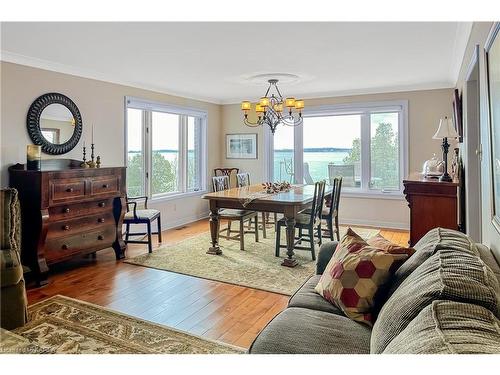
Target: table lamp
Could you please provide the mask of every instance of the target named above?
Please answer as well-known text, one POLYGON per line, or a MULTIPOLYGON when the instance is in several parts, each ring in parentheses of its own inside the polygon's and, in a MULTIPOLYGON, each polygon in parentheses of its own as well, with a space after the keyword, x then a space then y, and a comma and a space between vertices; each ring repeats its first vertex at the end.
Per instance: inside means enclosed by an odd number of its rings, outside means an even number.
POLYGON ((448 117, 440 118, 439 126, 437 132, 434 134, 433 139, 443 139, 442 146, 444 166, 444 172, 438 180, 444 182, 450 182, 453 180, 450 176, 447 171, 447 164, 448 166, 447 156, 449 148, 448 138, 458 138, 459 136, 453 125, 453 122, 448 117))

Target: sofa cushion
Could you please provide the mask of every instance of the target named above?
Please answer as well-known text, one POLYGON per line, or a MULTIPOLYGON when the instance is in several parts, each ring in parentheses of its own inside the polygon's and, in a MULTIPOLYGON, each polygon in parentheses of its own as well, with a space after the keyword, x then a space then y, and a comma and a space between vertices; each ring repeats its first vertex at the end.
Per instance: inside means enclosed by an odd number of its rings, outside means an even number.
POLYGON ((392 295, 383 306, 374 325, 371 341, 371 352, 380 354, 392 340, 405 329, 408 324, 416 317, 421 310, 436 300, 450 300, 478 304, 492 311, 496 316, 500 316, 500 285, 493 272, 479 257, 467 252, 462 252, 451 249, 442 249, 428 259, 409 276, 392 295))
POLYGON ((369 353, 370 335, 371 329, 365 325, 355 322, 344 316, 325 312, 302 308, 291 307, 286 309, 273 319, 254 341, 249 350, 253 354, 336 354, 353 354, 358 353, 365 354, 369 353))
POLYGON ((391 254, 383 250, 369 246, 362 238, 349 229, 338 246, 320 279, 315 289, 319 294, 342 310, 347 317, 371 326, 373 321, 372 313, 375 309, 376 293, 381 290, 393 271, 407 258, 407 254, 391 254))
POLYGON ((475 245, 468 236, 460 232, 449 229, 440 228, 436 228, 429 231, 425 236, 420 239, 414 247, 415 253, 395 272, 391 282, 391 287, 389 291, 390 296, 398 286, 419 266, 438 251, 443 248, 452 249, 473 254, 478 256, 478 251, 475 245))
POLYGON ((422 310, 395 339, 390 342, 383 353, 392 354, 465 354, 500 353, 500 320, 496 318, 492 312, 481 306, 459 302, 436 300, 422 310))
POLYGON ((337 307, 326 300, 315 291, 315 288, 318 283, 321 276, 319 275, 314 275, 305 282, 290 299, 288 305, 290 307, 298 307, 305 308, 327 312, 337 314, 343 314, 343 312, 337 307))

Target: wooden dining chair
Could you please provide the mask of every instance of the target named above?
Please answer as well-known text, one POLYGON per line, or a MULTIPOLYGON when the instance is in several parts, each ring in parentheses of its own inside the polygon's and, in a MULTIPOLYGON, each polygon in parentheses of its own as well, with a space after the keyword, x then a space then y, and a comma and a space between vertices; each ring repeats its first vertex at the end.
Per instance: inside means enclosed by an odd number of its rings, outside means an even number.
POLYGON ((343 178, 341 176, 333 178, 333 189, 329 203, 331 207, 326 207, 322 212, 321 218, 326 221, 326 228, 323 228, 324 231, 327 231, 332 242, 334 239, 334 232, 338 241, 340 241, 338 214, 340 199, 341 190, 343 178))
MULTIPOLYGON (((315 246, 316 242, 315 237, 315 232, 317 235, 318 243, 321 247, 322 241, 321 218, 321 214, 323 207, 325 189, 325 181, 315 182, 314 196, 311 209, 309 213, 299 213, 296 218, 295 228, 299 228, 299 236, 295 238, 294 249, 301 250, 310 250, 312 255, 312 260, 316 260, 315 251, 315 246), (309 242, 309 247, 300 246, 303 241, 309 242)), ((285 217, 277 222, 276 242, 275 255, 279 257, 281 248, 285 248, 288 246, 280 244, 281 230, 282 227, 286 226, 285 217)))
MULTIPOLYGON (((249 233, 255 234, 255 241, 259 243, 258 222, 258 214, 254 211, 234 209, 219 209, 219 218, 228 221, 228 225, 226 229, 218 230, 218 236, 230 240, 238 240, 240 243, 240 250, 244 250, 244 234, 249 233), (255 230, 245 230, 245 222, 249 221, 251 228, 252 220, 255 220, 255 230), (231 224, 234 220, 239 222, 239 230, 231 230, 231 224), (232 233, 236 233, 237 235, 231 236, 232 233), (226 234, 221 236, 221 233, 225 233, 226 234)), ((212 178, 213 188, 214 192, 217 192, 229 189, 229 176, 223 175, 225 176, 217 176, 212 178)))
POLYGON ((231 184, 232 180, 234 181, 235 176, 239 173, 239 168, 233 168, 235 167, 231 168, 214 168, 214 176, 218 177, 219 176, 228 176, 229 180, 229 187, 233 187, 237 186, 237 180, 235 184, 231 184))
MULTIPOLYGON (((331 179, 332 191, 330 199, 326 199, 328 204, 322 209, 321 216, 322 220, 326 220, 326 227, 322 227, 323 234, 327 234, 331 241, 335 240, 334 239, 334 234, 336 235, 337 241, 340 241, 338 214, 341 190, 343 178, 341 176, 331 179)), ((309 207, 309 209, 303 210, 302 213, 309 214, 311 210, 309 207)))
MULTIPOLYGON (((267 238, 267 232, 266 234, 267 224, 273 224, 276 226, 277 219, 277 215, 278 214, 274 213, 274 221, 270 223, 269 217, 269 213, 267 212, 261 212, 262 221, 262 226, 263 238, 267 238)), ((250 177, 249 173, 239 173, 236 175, 237 179, 237 187, 242 187, 251 185, 250 184, 250 177)))
POLYGON ((158 243, 162 243, 161 224, 161 214, 159 210, 153 209, 148 209, 147 205, 148 199, 146 196, 136 197, 131 198, 127 196, 126 199, 127 211, 124 217, 124 221, 123 222, 126 226, 125 243, 148 244, 148 252, 152 254, 152 234, 158 234, 158 243), (145 224, 148 232, 130 232, 130 224, 145 224), (129 236, 144 236, 147 235, 148 237, 147 241, 139 240, 130 240, 129 236), (154 220, 157 220, 157 232, 152 232, 151 225, 154 220), (143 208, 139 209, 137 207, 139 201, 144 201, 143 208), (130 206, 134 207, 130 211, 130 206))

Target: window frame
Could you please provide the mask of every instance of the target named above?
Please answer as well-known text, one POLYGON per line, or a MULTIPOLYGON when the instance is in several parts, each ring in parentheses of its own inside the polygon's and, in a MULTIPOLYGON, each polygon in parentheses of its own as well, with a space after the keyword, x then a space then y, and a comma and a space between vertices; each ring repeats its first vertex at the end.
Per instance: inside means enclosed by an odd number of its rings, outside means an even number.
POLYGON ((207 162, 208 158, 207 137, 208 112, 195 108, 173 105, 135 97, 125 96, 124 101, 124 121, 125 127, 124 138, 124 165, 128 167, 128 117, 127 112, 128 108, 142 110, 142 136, 143 168, 142 185, 144 193, 150 200, 154 202, 172 200, 192 196, 198 196, 207 193, 207 162), (179 115, 179 145, 178 176, 178 191, 156 194, 152 195, 152 185, 151 181, 152 171, 152 156, 153 152, 152 147, 152 112, 162 112, 179 115), (195 117, 195 127, 198 121, 200 131, 198 144, 200 149, 196 153, 199 158, 198 174, 199 173, 200 188, 196 190, 188 188, 188 117, 195 117))
MULTIPOLYGON (((408 174, 409 153, 408 144, 408 100, 395 100, 389 101, 363 102, 306 107, 303 112, 303 118, 316 117, 350 115, 361 115, 361 188, 343 188, 342 195, 350 197, 365 198, 404 199, 403 190, 403 180, 408 174), (371 169, 371 157, 370 153, 371 141, 371 121, 370 114, 375 113, 392 113, 396 112, 400 114, 398 127, 399 147, 399 167, 400 181, 398 190, 386 190, 370 189, 371 169)), ((295 127, 294 135, 294 171, 296 181, 303 181, 303 137, 304 125, 295 127)), ((273 137, 269 129, 264 129, 265 158, 264 172, 268 180, 272 181, 273 165, 273 137)))

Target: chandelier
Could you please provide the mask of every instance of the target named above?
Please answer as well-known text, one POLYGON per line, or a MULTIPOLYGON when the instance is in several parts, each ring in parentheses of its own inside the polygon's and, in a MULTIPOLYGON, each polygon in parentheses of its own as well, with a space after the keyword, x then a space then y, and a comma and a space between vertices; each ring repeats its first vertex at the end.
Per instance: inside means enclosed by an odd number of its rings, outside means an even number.
POLYGON ((304 105, 304 100, 291 97, 284 99, 279 90, 277 85, 278 79, 270 79, 268 88, 264 96, 260 98, 259 102, 255 106, 255 111, 257 115, 257 121, 253 122, 248 119, 248 112, 252 109, 251 101, 242 101, 241 108, 244 113, 244 122, 246 126, 255 127, 267 124, 274 135, 277 126, 281 123, 288 126, 297 126, 303 124, 302 112, 304 105), (270 92, 273 88, 274 92, 270 92))

